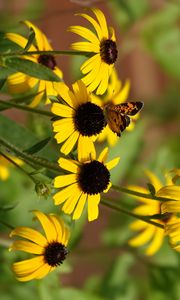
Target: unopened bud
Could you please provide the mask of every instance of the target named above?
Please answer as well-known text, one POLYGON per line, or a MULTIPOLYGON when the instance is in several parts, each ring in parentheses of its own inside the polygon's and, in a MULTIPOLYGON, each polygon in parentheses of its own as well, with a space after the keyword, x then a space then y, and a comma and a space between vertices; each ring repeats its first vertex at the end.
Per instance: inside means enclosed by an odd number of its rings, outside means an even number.
POLYGON ((47 198, 50 194, 51 190, 50 192, 50 189, 47 184, 41 182, 37 182, 35 186, 35 190, 36 192, 39 197, 43 197, 47 198))

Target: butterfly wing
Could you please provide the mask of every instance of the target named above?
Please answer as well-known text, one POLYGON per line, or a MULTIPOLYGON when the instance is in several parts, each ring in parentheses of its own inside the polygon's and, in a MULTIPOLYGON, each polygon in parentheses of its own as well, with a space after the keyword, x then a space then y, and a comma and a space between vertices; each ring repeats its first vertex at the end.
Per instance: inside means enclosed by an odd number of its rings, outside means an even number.
POLYGON ((142 108, 144 104, 142 103, 144 102, 137 101, 135 102, 129 102, 118 104, 120 105, 116 105, 115 104, 114 109, 119 111, 121 113, 125 115, 133 116, 137 114, 142 108))
POLYGON ((106 120, 110 129, 120 137, 121 136, 121 132, 125 130, 125 128, 129 125, 130 121, 130 118, 127 116, 122 114, 116 110, 114 110, 114 105, 108 105, 104 108, 106 120))

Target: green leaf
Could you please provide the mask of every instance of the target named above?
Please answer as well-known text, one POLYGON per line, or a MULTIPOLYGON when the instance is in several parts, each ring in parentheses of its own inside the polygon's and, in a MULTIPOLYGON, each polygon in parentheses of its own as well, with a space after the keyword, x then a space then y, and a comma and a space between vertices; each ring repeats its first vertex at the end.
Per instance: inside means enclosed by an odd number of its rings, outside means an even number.
POLYGON ((29 36, 27 43, 24 49, 24 51, 28 51, 31 46, 33 43, 35 39, 35 33, 32 27, 30 27, 29 36))
POLYGON ((59 82, 61 80, 52 70, 45 66, 41 64, 36 63, 27 59, 24 59, 16 57, 9 57, 4 59, 5 63, 6 66, 16 70, 17 72, 21 72, 33 77, 38 78, 43 80, 59 82))
POLYGON ((5 79, 9 76, 16 72, 17 71, 6 67, 4 67, 0 66, 0 80, 3 79, 5 79))
POLYGON ((156 192, 155 188, 151 183, 147 183, 148 190, 149 190, 152 196, 154 196, 156 192))
POLYGON ((1 81, 0 79, 0 91, 2 89, 6 81, 6 79, 2 79, 1 81))
POLYGON ((49 138, 46 138, 41 141, 37 143, 31 147, 23 151, 29 154, 33 154, 38 152, 44 148, 49 142, 51 139, 51 137, 47 137, 49 138))

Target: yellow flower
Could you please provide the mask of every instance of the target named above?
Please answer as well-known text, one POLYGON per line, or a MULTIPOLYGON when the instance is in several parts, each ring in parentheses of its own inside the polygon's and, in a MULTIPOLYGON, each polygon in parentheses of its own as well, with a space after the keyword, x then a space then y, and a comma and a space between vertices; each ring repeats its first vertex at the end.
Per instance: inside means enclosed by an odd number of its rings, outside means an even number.
POLYGON ((117 49, 115 36, 113 27, 108 28, 105 17, 101 10, 94 8, 92 10, 96 17, 97 21, 87 14, 83 13, 77 14, 89 21, 96 33, 82 26, 70 26, 69 31, 79 35, 87 40, 86 42, 76 42, 71 45, 72 49, 79 51, 87 52, 87 54, 92 56, 88 60, 84 62, 81 68, 82 73, 86 75, 82 79, 86 86, 88 86, 89 91, 93 91, 96 90, 96 94, 103 94, 106 90, 108 86, 108 81, 112 71, 114 67, 114 63, 117 58, 117 49))
MULTIPOLYGON (((38 87, 37 94, 29 106, 33 107, 37 106, 44 97, 45 99, 45 104, 49 103, 48 95, 56 96, 57 94, 53 87, 53 82, 49 81, 43 80, 38 79, 19 72, 9 76, 7 82, 10 93, 14 94, 18 94, 26 92, 30 90, 37 85, 38 87)), ((35 33, 35 38, 36 44, 31 45, 28 51, 51 51, 53 50, 48 40, 44 34, 34 25, 28 21, 23 22, 30 28, 34 28, 33 29, 35 33)), ((39 55, 30 55, 22 57, 43 65, 51 69, 58 76, 62 79, 62 72, 57 66, 54 56, 50 55, 43 54, 39 55)), ((23 48, 27 45, 27 39, 19 34, 13 33, 6 33, 6 37, 23 48)))
POLYGON ((54 201, 56 206, 63 203, 62 210, 67 214, 73 214, 72 218, 75 220, 80 218, 85 205, 87 202, 88 216, 88 220, 92 221, 98 218, 99 209, 98 207, 100 200, 100 193, 108 191, 111 185, 110 178, 110 174, 109 170, 115 167, 119 161, 119 158, 116 158, 107 163, 105 163, 108 153, 108 148, 105 148, 99 155, 98 159, 96 159, 96 154, 89 154, 89 156, 85 158, 80 161, 71 160, 62 158, 59 159, 59 166, 66 171, 70 172, 70 174, 57 176, 55 179, 54 186, 56 188, 61 188, 61 190, 54 195, 54 201))
MULTIPOLYGON (((120 104, 126 101, 129 93, 130 86, 130 82, 128 79, 122 87, 122 82, 118 79, 118 76, 116 70, 114 69, 111 75, 109 84, 107 90, 106 94, 101 98, 93 93, 91 97, 93 102, 94 103, 98 105, 103 109, 106 104, 110 103, 116 105, 120 104)), ((106 140, 109 144, 110 146, 114 146, 117 142, 119 138, 116 133, 115 133, 110 129, 108 125, 107 125, 98 136, 97 141, 102 142, 106 140)), ((126 129, 129 131, 133 130, 135 122, 134 124, 133 120, 134 121, 138 118, 139 114, 134 115, 136 116, 130 116, 131 120, 130 124, 126 129)))
MULTIPOLYGON (((8 178, 10 174, 9 169, 12 165, 5 157, 1 155, 0 158, 0 180, 2 180, 4 181, 8 178)), ((24 163, 21 160, 15 157, 13 157, 9 155, 9 158, 19 165, 21 165, 24 163)))
POLYGON ((15 240, 9 250, 16 250, 38 255, 32 258, 14 263, 12 268, 16 276, 19 281, 29 281, 33 279, 40 279, 47 275, 47 274, 55 269, 58 265, 62 264, 67 255, 68 251, 66 247, 68 243, 70 232, 65 226, 62 220, 59 219, 56 215, 52 214, 45 214, 39 211, 34 211, 35 216, 40 222, 45 233, 45 236, 40 233, 40 232, 28 227, 18 227, 11 232, 10 236, 18 236, 22 238, 27 239, 27 241, 21 240, 15 240))
POLYGON ((169 172, 168 175, 171 176, 174 174, 172 178, 172 182, 168 182, 170 183, 168 185, 161 188, 158 193, 158 196, 172 199, 172 201, 166 201, 162 204, 161 208, 163 213, 168 214, 176 214, 177 216, 173 223, 165 225, 165 231, 166 235, 168 235, 171 247, 177 251, 180 252, 180 218, 178 218, 178 216, 180 212, 180 186, 176 184, 175 184, 180 174, 180 170, 178 169, 174 169, 169 172))
MULTIPOLYGON (((145 246, 146 250, 145 249, 145 254, 150 256, 156 253, 160 248, 163 242, 165 233, 164 234, 164 230, 158 227, 140 220, 137 220, 130 224, 130 228, 134 231, 139 232, 137 236, 129 240, 129 245, 136 247, 145 246)), ((135 208, 133 212, 139 215, 147 216, 154 215, 162 213, 161 206, 162 208, 162 202, 155 200, 133 196, 142 204, 135 208)), ((151 184, 155 187, 155 195, 158 196, 165 197, 165 194, 159 194, 159 191, 162 189, 163 185, 159 179, 155 175, 149 171, 145 171, 149 179, 151 184)), ((159 220, 157 219, 153 220, 157 223, 164 225, 173 223, 177 218, 172 214, 165 214, 163 219, 159 220)), ((149 194, 148 189, 143 188, 139 186, 130 186, 132 190, 144 193, 149 194)), ((169 183, 169 179, 168 180, 169 183)))
POLYGON ((69 90, 69 88, 62 82, 53 84, 60 96, 64 100, 64 104, 58 103, 53 103, 52 108, 53 113, 62 118, 53 122, 53 129, 56 133, 55 137, 58 143, 64 142, 60 150, 66 155, 71 152, 71 151, 77 142, 78 154, 78 158, 80 161, 84 152, 88 152, 86 154, 87 157, 91 153, 95 153, 95 150, 93 142, 106 124, 105 116, 102 109, 97 105, 91 102, 90 95, 86 87, 83 82, 80 80, 73 84, 73 91, 69 90))
POLYGON ((178 252, 180 252, 180 218, 177 218, 173 223, 169 224, 168 223, 165 227, 165 232, 166 234, 169 238, 170 246, 175 250, 178 252))

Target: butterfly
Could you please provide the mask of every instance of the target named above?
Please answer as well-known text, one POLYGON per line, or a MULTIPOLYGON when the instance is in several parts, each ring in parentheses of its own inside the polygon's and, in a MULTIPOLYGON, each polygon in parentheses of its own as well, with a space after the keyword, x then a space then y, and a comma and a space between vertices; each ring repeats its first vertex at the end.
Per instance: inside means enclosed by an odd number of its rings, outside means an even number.
POLYGON ((123 131, 129 126, 130 122, 130 117, 128 116, 133 116, 137 114, 142 108, 144 104, 143 103, 143 102, 138 101, 136 102, 132 102, 122 103, 118 105, 116 105, 109 103, 108 104, 104 106, 104 113, 106 121, 112 131, 117 134, 117 136, 121 137, 121 132, 123 131))

